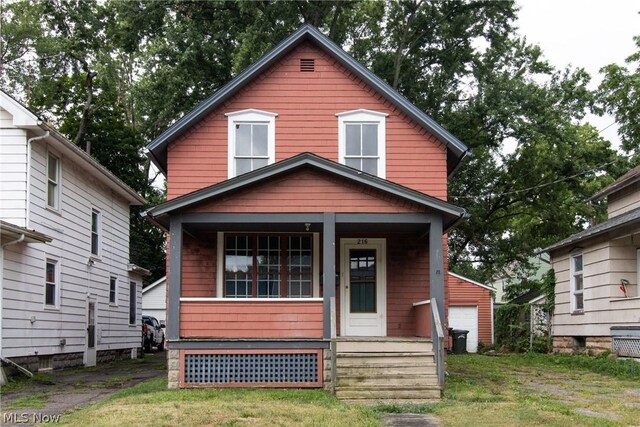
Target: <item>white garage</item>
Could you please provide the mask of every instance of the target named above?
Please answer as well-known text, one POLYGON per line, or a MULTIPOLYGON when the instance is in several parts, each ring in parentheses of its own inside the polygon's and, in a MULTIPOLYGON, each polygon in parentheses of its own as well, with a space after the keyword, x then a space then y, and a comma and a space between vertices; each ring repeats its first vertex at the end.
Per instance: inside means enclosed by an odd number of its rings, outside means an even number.
POLYGON ((149 315, 155 317, 161 323, 166 323, 166 277, 164 277, 146 287, 142 291, 142 315, 149 315))
POLYGON ((449 306, 449 328, 468 330, 469 332, 467 336, 467 351, 471 353, 476 353, 478 348, 478 306, 449 306))

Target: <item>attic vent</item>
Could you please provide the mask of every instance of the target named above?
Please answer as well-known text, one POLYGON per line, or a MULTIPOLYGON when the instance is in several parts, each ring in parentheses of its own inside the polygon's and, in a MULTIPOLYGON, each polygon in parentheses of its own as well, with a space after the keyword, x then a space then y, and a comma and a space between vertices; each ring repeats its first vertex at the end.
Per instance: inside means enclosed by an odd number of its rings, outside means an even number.
POLYGON ((315 70, 315 60, 313 59, 300 59, 300 71, 303 72, 314 72, 315 70))

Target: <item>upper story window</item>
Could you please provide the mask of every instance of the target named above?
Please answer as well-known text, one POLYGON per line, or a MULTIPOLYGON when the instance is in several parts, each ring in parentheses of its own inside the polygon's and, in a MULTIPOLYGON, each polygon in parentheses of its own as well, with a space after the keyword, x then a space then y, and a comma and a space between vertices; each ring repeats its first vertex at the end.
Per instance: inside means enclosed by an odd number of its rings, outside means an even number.
POLYGON ((584 294, 583 267, 583 255, 580 253, 578 254, 571 255, 570 260, 570 280, 571 308, 572 312, 582 312, 584 309, 584 294))
POLYGON ((51 153, 48 153, 47 158, 47 206, 55 209, 59 208, 59 196, 60 188, 59 190, 60 172, 60 159, 51 153))
POLYGON ((275 118, 277 114, 260 110, 251 109, 225 114, 228 118, 228 177, 232 178, 268 165, 274 163, 275 159, 275 118))
POLYGON ((97 210, 92 208, 91 217, 91 254, 95 256, 100 256, 100 243, 101 213, 97 210))
POLYGON ((382 178, 386 178, 386 129, 385 124, 387 115, 389 114, 361 109, 335 114, 338 118, 339 162, 348 166, 382 178))

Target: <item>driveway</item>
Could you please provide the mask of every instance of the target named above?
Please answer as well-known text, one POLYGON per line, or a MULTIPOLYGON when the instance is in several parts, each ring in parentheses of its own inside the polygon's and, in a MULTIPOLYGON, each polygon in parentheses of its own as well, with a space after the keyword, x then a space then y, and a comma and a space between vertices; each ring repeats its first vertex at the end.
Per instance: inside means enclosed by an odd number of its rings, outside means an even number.
POLYGON ((129 387, 149 379, 166 376, 166 352, 156 352, 146 353, 143 359, 119 361, 88 368, 82 368, 54 371, 45 375, 38 375, 38 379, 31 382, 24 388, 8 393, 3 390, 0 397, 0 425, 25 425, 44 420, 55 421, 56 416, 69 410, 79 408, 101 400, 121 389, 129 387))

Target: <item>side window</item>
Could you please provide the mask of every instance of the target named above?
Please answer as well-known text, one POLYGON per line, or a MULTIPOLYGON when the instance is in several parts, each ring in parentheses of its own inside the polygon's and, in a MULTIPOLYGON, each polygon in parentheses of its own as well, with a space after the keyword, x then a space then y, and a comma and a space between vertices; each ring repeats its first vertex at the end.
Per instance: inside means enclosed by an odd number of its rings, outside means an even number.
POLYGON ((47 153, 47 206, 54 209, 59 209, 60 195, 60 159, 51 153, 47 153))
POLYGON ((581 254, 575 254, 570 257, 570 272, 571 308, 572 312, 580 312, 584 311, 584 291, 583 268, 583 255, 581 254))
POLYGON ((386 178, 386 113, 364 110, 355 110, 336 114, 338 118, 338 133, 339 163, 382 178, 386 178))
POLYGON ((57 260, 51 259, 46 259, 45 276, 44 303, 46 307, 53 308, 57 308, 59 304, 59 265, 57 260))
POLYGON ((251 109, 225 114, 228 118, 228 177, 232 178, 268 165, 275 162, 275 123, 276 113, 251 109))
POLYGON ((96 209, 92 209, 91 216, 91 254, 95 256, 100 256, 101 225, 101 213, 96 209))
POLYGON ((112 304, 116 304, 117 302, 117 278, 112 276, 110 278, 109 299, 109 303, 112 304))
POLYGON ((137 322, 136 297, 137 299, 137 286, 136 282, 131 281, 129 289, 129 324, 134 326, 137 322))

